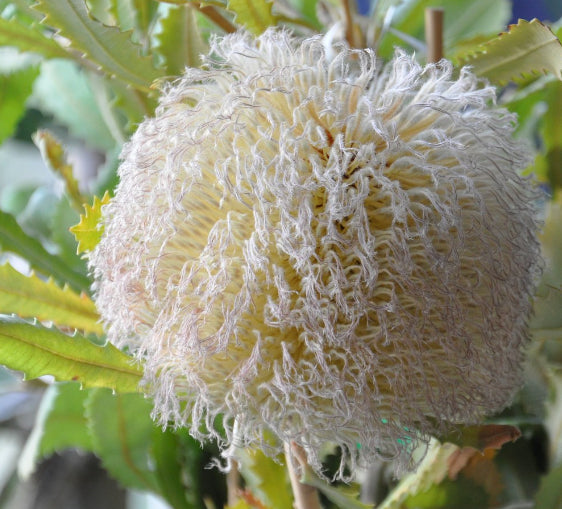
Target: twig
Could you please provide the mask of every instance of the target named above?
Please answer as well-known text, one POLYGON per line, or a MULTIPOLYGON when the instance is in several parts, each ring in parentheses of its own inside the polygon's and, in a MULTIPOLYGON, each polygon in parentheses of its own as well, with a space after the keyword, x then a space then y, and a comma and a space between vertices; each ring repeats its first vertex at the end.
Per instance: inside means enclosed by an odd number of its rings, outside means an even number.
POLYGON ((300 482, 299 475, 295 468, 295 461, 299 463, 300 469, 308 468, 305 451, 295 443, 289 443, 285 443, 285 454, 288 471, 295 500, 294 505, 294 509, 321 509, 319 497, 317 489, 313 487, 300 482))
POLYGON ((215 7, 208 5, 204 5, 196 3, 192 3, 191 5, 221 28, 224 32, 229 33, 233 33, 237 31, 237 27, 233 24, 221 14, 217 10, 215 7))
POLYGON ((237 463, 236 461, 232 461, 230 469, 227 474, 226 478, 227 488, 227 503, 229 507, 235 505, 239 499, 240 483, 241 478, 237 463))
POLYGON ((359 43, 358 38, 356 32, 356 27, 354 24, 354 20, 356 13, 356 9, 355 0, 342 0, 343 8, 344 12, 345 32, 345 38, 349 45, 353 48, 358 48, 362 46, 359 43))
POLYGON ((425 11, 425 34, 427 46, 427 63, 435 63, 439 61, 443 58, 443 25, 444 11, 440 8, 427 8, 425 11))

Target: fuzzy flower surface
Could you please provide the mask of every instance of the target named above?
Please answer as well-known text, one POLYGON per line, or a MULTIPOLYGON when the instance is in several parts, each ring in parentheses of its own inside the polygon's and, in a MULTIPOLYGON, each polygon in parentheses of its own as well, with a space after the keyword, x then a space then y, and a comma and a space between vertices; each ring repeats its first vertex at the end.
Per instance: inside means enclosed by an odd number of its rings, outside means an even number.
POLYGON ((528 153, 512 139, 515 117, 494 105, 495 91, 463 68, 455 79, 450 63, 421 67, 412 57, 400 52, 387 65, 380 65, 370 50, 349 50, 345 45, 324 47, 321 37, 298 41, 285 32, 269 31, 255 40, 240 33, 216 40, 202 69, 191 69, 164 91, 155 118, 144 120, 124 150, 116 196, 104 209, 104 236, 90 256, 97 301, 110 341, 131 351, 145 363, 145 388, 154 399, 154 416, 164 425, 187 426, 196 438, 217 437, 226 451, 232 446, 263 445, 271 434, 279 441, 269 449, 291 440, 303 447, 313 468, 321 471, 321 450, 327 443, 340 445, 344 464, 368 463, 377 457, 398 458, 408 466, 413 445, 458 423, 473 422, 506 406, 520 384, 530 302, 539 265, 533 186, 516 173, 529 163, 528 153))

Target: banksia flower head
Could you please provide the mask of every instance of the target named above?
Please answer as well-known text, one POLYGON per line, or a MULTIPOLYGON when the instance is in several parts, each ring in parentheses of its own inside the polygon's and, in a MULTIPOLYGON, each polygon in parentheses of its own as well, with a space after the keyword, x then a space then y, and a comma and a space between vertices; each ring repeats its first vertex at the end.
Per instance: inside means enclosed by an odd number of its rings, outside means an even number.
POLYGON ((371 50, 350 50, 344 45, 325 47, 320 37, 298 42, 285 32, 269 31, 256 39, 238 33, 216 41, 202 69, 190 69, 164 92, 155 118, 145 120, 124 150, 116 196, 104 210, 105 234, 90 258, 98 304, 111 342, 130 349, 145 365, 146 390, 154 397, 154 415, 163 424, 188 427, 196 437, 216 436, 224 447, 266 444, 266 440, 293 441, 303 447, 312 466, 320 472, 320 448, 329 442, 341 446, 343 463, 369 462, 376 457, 398 458, 408 466, 413 445, 458 423, 473 422, 506 406, 519 384, 530 304, 538 263, 533 186, 515 173, 529 162, 527 153, 511 138, 515 120, 506 110, 494 107, 495 89, 482 84, 465 68, 455 80, 450 63, 422 67, 401 51, 386 66, 379 66, 371 50))

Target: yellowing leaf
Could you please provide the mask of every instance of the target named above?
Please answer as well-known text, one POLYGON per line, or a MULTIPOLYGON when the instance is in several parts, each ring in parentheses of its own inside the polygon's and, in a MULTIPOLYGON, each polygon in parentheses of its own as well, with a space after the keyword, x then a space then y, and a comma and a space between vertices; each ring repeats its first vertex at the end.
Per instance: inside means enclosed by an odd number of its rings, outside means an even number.
POLYGON ((266 456, 260 449, 239 448, 236 452, 236 459, 239 464, 240 471, 245 481, 246 488, 264 504, 277 509, 289 509, 293 506, 290 488, 290 483, 285 466, 277 462, 273 458, 266 456))
POLYGON ((107 191, 101 200, 95 195, 92 207, 85 204, 85 214, 80 215, 80 222, 69 230, 74 234, 78 244, 77 253, 93 250, 99 242, 103 233, 103 228, 100 224, 101 214, 102 216, 101 207, 109 203, 110 197, 107 191))
POLYGON ((76 207, 80 207, 85 200, 80 192, 78 183, 74 176, 72 166, 68 163, 64 149, 61 144, 52 133, 46 130, 38 130, 33 137, 33 141, 40 151, 45 164, 55 173, 59 174, 64 180, 68 194, 71 200, 76 207))
POLYGON ((272 2, 265 0, 229 0, 227 6, 229 10, 235 13, 235 18, 236 22, 243 26, 253 34, 258 35, 265 31, 269 27, 277 24, 277 17, 272 14, 272 2))
POLYGON ((460 63, 464 65, 471 65, 475 73, 497 83, 504 83, 511 80, 518 80, 526 74, 538 72, 552 72, 558 79, 562 80, 562 44, 549 28, 535 18, 530 22, 520 19, 517 25, 510 25, 508 33, 503 33, 477 48, 476 52, 466 57, 460 63))
POLYGON ((79 295, 68 287, 61 288, 52 280, 44 281, 33 274, 29 277, 22 274, 7 264, 0 266, 0 314, 16 314, 23 318, 36 318, 41 321, 51 321, 59 327, 64 327, 81 330, 85 332, 101 335, 103 331, 95 305, 89 297, 84 294, 79 295))

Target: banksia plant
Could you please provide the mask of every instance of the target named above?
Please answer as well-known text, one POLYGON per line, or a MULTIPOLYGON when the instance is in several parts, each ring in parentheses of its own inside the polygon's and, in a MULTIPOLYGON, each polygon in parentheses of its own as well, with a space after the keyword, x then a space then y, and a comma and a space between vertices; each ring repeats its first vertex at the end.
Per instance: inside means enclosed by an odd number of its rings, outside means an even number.
POLYGON ((530 162, 526 149, 512 139, 515 116, 494 105, 495 90, 463 68, 457 78, 447 61, 423 67, 401 50, 384 66, 371 51, 326 44, 320 36, 300 41, 283 31, 271 30, 256 39, 237 33, 215 41, 202 69, 191 69, 164 89, 155 117, 144 120, 124 150, 116 196, 104 207, 103 238, 89 257, 97 304, 111 342, 132 352, 144 365, 144 388, 154 399, 154 416, 164 426, 187 427, 196 438, 218 438, 226 457, 238 446, 259 445, 274 453, 291 441, 302 447, 312 468, 321 473, 321 448, 329 442, 342 448, 342 466, 370 462, 379 457, 397 459, 399 465, 411 467, 414 446, 459 424, 476 422, 506 406, 520 385, 530 303, 539 265, 534 186, 517 173, 530 162))

